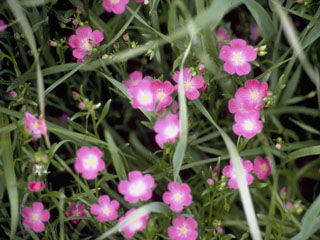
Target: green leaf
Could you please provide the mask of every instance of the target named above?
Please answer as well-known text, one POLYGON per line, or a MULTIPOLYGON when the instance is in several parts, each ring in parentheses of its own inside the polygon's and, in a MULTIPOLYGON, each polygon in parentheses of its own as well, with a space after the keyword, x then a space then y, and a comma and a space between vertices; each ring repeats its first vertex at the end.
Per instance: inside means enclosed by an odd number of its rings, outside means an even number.
POLYGON ((293 152, 288 155, 289 159, 284 163, 286 163, 291 161, 302 157, 309 156, 319 155, 320 153, 320 146, 318 145, 319 146, 314 146, 300 149, 293 152))
POLYGON ((314 134, 320 135, 320 131, 304 123, 303 123, 291 118, 289 118, 290 120, 291 121, 300 127, 308 132, 310 132, 314 134))
POLYGON ((97 122, 96 127, 98 127, 98 126, 101 122, 107 115, 109 111, 110 107, 110 106, 112 99, 109 99, 104 106, 104 107, 102 111, 98 121, 97 122))

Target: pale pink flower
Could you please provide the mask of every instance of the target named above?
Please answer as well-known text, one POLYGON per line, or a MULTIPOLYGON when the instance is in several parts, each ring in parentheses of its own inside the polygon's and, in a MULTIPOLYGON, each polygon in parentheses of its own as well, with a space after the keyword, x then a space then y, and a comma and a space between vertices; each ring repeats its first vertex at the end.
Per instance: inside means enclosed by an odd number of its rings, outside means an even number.
POLYGON ((7 26, 7 25, 4 20, 0 19, 0 32, 2 32, 6 30, 7 26))
POLYGON ((103 0, 103 6, 107 12, 113 12, 115 14, 120 14, 124 12, 126 8, 127 3, 128 5, 129 0, 103 0))
POLYGON ((180 212, 183 210, 184 206, 188 206, 192 203, 192 199, 191 190, 190 188, 186 183, 180 184, 177 182, 172 182, 168 184, 168 186, 169 192, 165 192, 163 195, 163 202, 170 206, 171 211, 180 212))
POLYGON ((213 180, 210 178, 207 179, 207 184, 210 185, 214 184, 213 183, 213 180))
POLYGON ((76 34, 71 36, 68 43, 69 43, 70 47, 74 48, 73 52, 73 56, 79 60, 83 61, 81 60, 87 55, 91 55, 91 52, 94 47, 99 46, 102 41, 104 37, 101 31, 97 30, 92 31, 91 27, 87 26, 82 26, 77 28, 76 33, 76 34))
POLYGON ((45 183, 42 181, 32 181, 28 183, 28 188, 29 190, 34 192, 38 192, 43 190, 45 186, 45 183))
POLYGON ((135 108, 140 108, 145 109, 149 111, 153 111, 155 107, 156 101, 156 97, 151 87, 152 83, 151 79, 147 77, 146 77, 139 81, 137 85, 128 88, 128 91, 132 99, 132 107, 135 108))
POLYGON ((277 150, 281 149, 281 144, 277 143, 275 146, 275 147, 277 150))
POLYGON ((263 158, 259 156, 254 159, 253 172, 255 172, 257 175, 258 179, 263 180, 267 179, 268 176, 272 171, 271 165, 269 160, 268 157, 263 158))
POLYGON ((248 62, 254 61, 256 59, 257 55, 256 51, 254 50, 253 46, 249 45, 247 45, 245 40, 241 39, 235 39, 230 42, 231 46, 225 45, 223 45, 220 52, 219 57, 221 60, 225 61, 224 65, 224 69, 227 73, 231 74, 235 74, 236 73, 240 76, 248 74, 250 72, 251 68, 250 64, 248 62))
POLYGON ((105 167, 105 163, 102 159, 102 153, 99 149, 98 147, 94 147, 90 148, 86 146, 82 146, 76 153, 76 160, 74 164, 75 169, 77 173, 82 173, 85 178, 89 180, 94 179, 97 177, 98 172, 102 171, 105 167))
POLYGON ((13 98, 17 96, 17 93, 14 91, 10 91, 10 93, 9 93, 12 98, 13 96, 13 98))
POLYGON ((285 205, 288 210, 291 210, 292 208, 292 203, 290 202, 286 202, 286 204, 285 205))
POLYGON ((257 23, 253 23, 250 27, 250 39, 254 41, 258 40, 262 35, 261 31, 257 23))
POLYGON ((80 102, 78 105, 79 108, 83 110, 83 108, 84 110, 86 106, 84 102, 80 102))
POLYGON ((184 216, 180 215, 176 218, 172 222, 173 225, 168 228, 168 235, 170 239, 175 240, 194 240, 198 237, 198 233, 196 229, 198 225, 196 221, 191 217, 185 219, 184 216))
POLYGON ((57 42, 54 40, 50 40, 50 41, 49 45, 53 47, 56 47, 57 46, 57 42))
POLYGON ((25 112, 25 115, 24 122, 26 126, 26 129, 33 135, 32 139, 35 140, 37 140, 41 135, 45 135, 47 131, 46 125, 44 121, 42 120, 37 119, 35 116, 28 112, 25 112))
POLYGON ((180 131, 180 123, 178 119, 178 114, 171 114, 171 113, 167 115, 165 119, 163 119, 157 120, 154 126, 154 129, 157 134, 155 138, 155 139, 157 143, 160 147, 164 145, 167 142, 174 142, 179 135, 180 131))
MULTIPOLYGON (((79 204, 78 206, 76 202, 72 202, 70 208, 71 209, 67 211, 66 214, 67 217, 86 217, 87 215, 85 211, 85 205, 83 204, 79 204)), ((81 219, 74 219, 70 221, 74 224, 78 224, 80 220, 81 219)))
POLYGON ((98 215, 97 217, 98 221, 103 222, 115 220, 118 216, 118 209, 120 205, 118 201, 117 200, 113 200, 111 201, 108 195, 102 195, 104 196, 100 196, 98 200, 99 204, 92 204, 90 212, 94 215, 98 215))
POLYGON ((258 111, 250 111, 252 112, 244 113, 239 113, 235 114, 235 123, 232 128, 234 133, 239 136, 242 136, 249 139, 253 137, 257 134, 261 132, 263 127, 262 121, 258 119, 260 115, 258 111))
MULTIPOLYGON (((148 217, 149 219, 149 214, 147 214, 134 221, 130 221, 123 227, 120 229, 123 231, 126 238, 131 238, 137 232, 144 230, 146 228, 148 217)), ((135 208, 133 208, 126 212, 125 216, 121 217, 118 221, 118 223, 120 223, 126 220, 129 216, 135 212, 135 208)))
POLYGON ((220 233, 224 230, 220 227, 217 227, 216 230, 219 234, 220 233))
POLYGON ((32 208, 28 207, 24 207, 22 210, 21 214, 24 219, 23 218, 23 223, 27 225, 29 227, 35 232, 40 232, 44 231, 45 227, 45 226, 43 222, 45 222, 49 221, 50 217, 50 213, 48 210, 44 210, 44 205, 40 202, 35 202, 32 204, 32 208))
MULTIPOLYGON (((122 81, 122 84, 126 86, 128 88, 135 86, 137 86, 140 81, 144 79, 143 76, 142 72, 138 71, 136 71, 132 72, 129 76, 129 81, 122 81)), ((149 77, 145 77, 145 80, 149 80, 149 77)))
MULTIPOLYGON (((190 73, 190 68, 184 68, 183 71, 183 77, 185 94, 187 98, 187 99, 192 100, 198 99, 200 95, 199 91, 198 90, 202 89, 206 84, 204 80, 198 75, 192 76, 191 71, 190 73)), ((180 72, 178 71, 176 71, 173 76, 173 80, 177 83, 179 82, 179 76, 180 72)), ((176 91, 178 91, 178 85, 176 85, 175 88, 176 91)))
MULTIPOLYGON (((230 188, 237 189, 239 188, 234 167, 231 160, 230 161, 230 165, 225 166, 222 171, 222 174, 227 177, 229 178, 228 185, 230 188)), ((253 167, 253 165, 251 161, 249 160, 243 161, 240 157, 240 160, 244 169, 245 173, 246 180, 248 185, 252 184, 254 177, 249 173, 252 171, 253 167)))
POLYGON ((229 37, 226 29, 222 27, 220 27, 216 30, 215 31, 216 37, 220 47, 224 46, 223 45, 222 43, 225 41, 231 40, 230 39, 230 37, 229 37))
POLYGON ((173 93, 174 89, 173 85, 168 81, 160 82, 162 81, 156 80, 158 81, 153 81, 151 84, 151 88, 154 93, 154 94, 156 97, 156 102, 158 103, 157 110, 155 111, 159 112, 163 109, 164 109, 169 105, 171 104, 172 100, 171 94, 173 93))
POLYGON ((128 174, 128 180, 121 180, 118 186, 118 191, 122 194, 124 195, 124 199, 128 202, 131 203, 135 203, 139 201, 140 200, 144 201, 149 200, 152 196, 152 188, 154 185, 154 181, 153 177, 149 174, 144 175, 139 171, 133 171, 128 174))

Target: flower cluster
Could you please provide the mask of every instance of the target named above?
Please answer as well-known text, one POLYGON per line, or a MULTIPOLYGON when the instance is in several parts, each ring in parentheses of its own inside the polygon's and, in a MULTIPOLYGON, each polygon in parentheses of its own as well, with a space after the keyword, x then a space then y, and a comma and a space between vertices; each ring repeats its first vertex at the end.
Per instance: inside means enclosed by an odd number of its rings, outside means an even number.
POLYGON ((268 83, 264 82, 261 83, 257 80, 247 80, 244 88, 240 88, 235 92, 235 97, 229 100, 228 104, 229 112, 235 114, 235 122, 236 122, 233 126, 233 132, 237 135, 242 136, 246 138, 251 138, 262 131, 263 125, 262 121, 259 120, 260 116, 259 110, 265 106, 264 99, 267 94, 268 87, 268 83))

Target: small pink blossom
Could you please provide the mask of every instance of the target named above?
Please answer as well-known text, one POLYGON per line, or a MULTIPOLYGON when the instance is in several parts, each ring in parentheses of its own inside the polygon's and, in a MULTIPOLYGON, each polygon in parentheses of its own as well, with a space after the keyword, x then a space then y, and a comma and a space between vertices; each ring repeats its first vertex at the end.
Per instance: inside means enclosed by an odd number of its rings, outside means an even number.
POLYGON ((0 19, 0 32, 2 32, 6 30, 7 26, 7 25, 4 20, 0 19))
POLYGON ((171 94, 173 93, 174 89, 173 85, 168 81, 166 81, 162 82, 158 80, 152 82, 151 87, 152 91, 153 91, 156 98, 156 102, 158 103, 157 110, 157 112, 159 112, 163 109, 164 109, 169 105, 171 104, 172 100, 171 94))
POLYGON ((129 40, 129 35, 128 34, 124 34, 123 37, 123 38, 125 41, 129 40))
POLYGON ((290 202, 286 202, 286 204, 285 205, 288 210, 291 210, 292 208, 292 203, 290 202))
POLYGON ((258 40, 262 35, 261 31, 257 23, 253 23, 250 28, 250 39, 254 41, 258 40))
POLYGON ((234 133, 239 136, 242 136, 249 139, 253 137, 262 131, 263 125, 262 121, 259 120, 260 115, 258 111, 250 111, 252 112, 244 113, 239 113, 235 114, 235 123, 232 128, 234 133))
POLYGON ((86 107, 84 102, 80 102, 78 106, 79 108, 83 110, 84 108, 85 110, 85 106, 86 107))
POLYGON ((168 235, 170 239, 177 240, 194 240, 198 237, 198 233, 196 229, 198 225, 196 221, 191 217, 185 219, 184 216, 180 215, 176 218, 172 222, 173 225, 168 228, 168 235))
MULTIPOLYGON (((87 215, 85 211, 85 205, 83 204, 79 204, 78 206, 76 202, 72 202, 70 208, 71 209, 67 211, 66 214, 67 217, 86 217, 87 215)), ((74 224, 78 224, 80 220, 81 219, 74 219, 70 221, 74 224)))
POLYGON ((81 7, 77 7, 76 10, 77 12, 81 12, 82 10, 82 8, 81 7))
POLYGON ((263 158, 261 157, 257 157, 254 159, 253 172, 255 172, 257 175, 258 179, 263 180, 267 179, 268 176, 272 171, 271 165, 269 160, 268 157, 263 158))
POLYGON ((75 19, 72 21, 73 25, 77 26, 78 24, 78 20, 75 19))
POLYGON ((286 187, 282 187, 280 193, 282 198, 283 196, 283 199, 286 195, 286 187))
POLYGON ((183 210, 184 206, 188 206, 191 204, 192 200, 191 190, 189 186, 186 184, 180 184, 177 182, 172 182, 168 184, 168 186, 169 192, 165 192, 163 195, 163 202, 170 206, 171 211, 180 212, 183 210))
POLYGON ((205 73, 205 66, 202 64, 199 65, 199 70, 202 75, 206 74, 205 73))
POLYGON ((153 177, 149 174, 144 175, 139 171, 133 171, 128 174, 128 180, 121 180, 118 186, 118 191, 122 194, 124 195, 124 199, 128 202, 131 203, 135 203, 139 201, 140 200, 145 201, 149 200, 152 196, 152 191, 151 189, 154 185, 154 181, 153 177))
MULTIPOLYGON (((139 82, 143 79, 144 79, 143 76, 142 72, 138 71, 136 71, 132 72, 129 76, 129 81, 122 81, 122 84, 126 86, 128 88, 135 86, 137 86, 139 82)), ((145 80, 149 80, 149 77, 146 77, 145 80)))
POLYGON ((126 8, 127 3, 128 5, 129 0, 103 0, 103 6, 107 12, 113 12, 115 14, 120 14, 124 12, 126 8))
MULTIPOLYGON (((139 232, 145 229, 147 224, 147 221, 149 217, 149 214, 147 214, 138 219, 137 220, 128 222, 125 226, 120 229, 125 232, 124 233, 124 234, 126 238, 132 238, 136 232, 139 232)), ((119 223, 120 223, 126 220, 129 216, 135 212, 135 208, 133 208, 126 212, 125 216, 121 217, 118 222, 119 223)))
POLYGON ((160 147, 164 145, 167 142, 174 142, 179 135, 180 133, 180 123, 178 119, 178 114, 170 114, 172 113, 168 114, 166 118, 164 119, 157 120, 155 124, 154 129, 157 134, 155 138, 155 139, 157 143, 160 147))
POLYGON ((35 202, 32 204, 32 208, 28 207, 24 207, 22 210, 21 214, 24 219, 23 218, 23 223, 27 225, 29 227, 35 232, 40 232, 44 231, 45 227, 44 223, 42 222, 46 222, 49 221, 50 217, 50 212, 47 210, 42 209, 44 208, 43 204, 40 202, 35 202))
POLYGON ((230 42, 231 46, 225 45, 223 45, 220 52, 219 57, 221 60, 225 61, 224 66, 224 70, 231 75, 236 73, 240 76, 248 74, 250 72, 251 68, 250 64, 248 62, 254 61, 256 59, 257 55, 256 51, 254 50, 253 46, 249 45, 247 45, 245 40, 241 39, 235 39, 230 42))
POLYGON ((210 185, 214 184, 213 183, 213 180, 210 178, 207 179, 207 184, 210 185))
POLYGON ((220 233, 224 230, 220 227, 217 227, 216 230, 219 234, 220 233))
POLYGON ((91 214, 95 215, 99 215, 97 217, 98 221, 103 222, 115 220, 118 216, 118 211, 117 211, 120 205, 118 201, 117 200, 113 200, 111 201, 108 195, 102 195, 104 196, 100 196, 98 200, 99 204, 93 204, 91 207, 91 214))
MULTIPOLYGON (((233 189, 237 189, 239 188, 234 167, 231 160, 230 161, 230 165, 225 166, 222 171, 222 174, 227 177, 229 178, 228 185, 229 187, 233 189)), ((252 171, 253 167, 253 165, 251 161, 249 160, 243 161, 240 157, 241 162, 245 172, 247 184, 249 185, 253 183, 254 177, 249 173, 252 171)))
POLYGON ((38 140, 41 135, 45 135, 47 131, 46 125, 44 121, 42 120, 37 119, 35 116, 28 112, 25 112, 25 115, 24 122, 26 126, 26 129, 33 135, 32 139, 34 140, 38 140))
POLYGON ((57 42, 54 40, 50 40, 50 41, 49 45, 53 47, 56 47, 57 46, 57 42))
POLYGON ((31 191, 35 192, 39 192, 43 190, 45 186, 45 183, 42 181, 32 181, 28 183, 28 189, 31 191))
POLYGON ((104 37, 101 31, 97 30, 92 31, 91 27, 87 26, 82 26, 77 28, 76 33, 76 34, 71 36, 68 43, 69 43, 70 47, 74 48, 73 52, 73 56, 79 60, 82 61, 83 58, 87 55, 91 55, 91 52, 94 47, 99 46, 102 41, 104 37))
POLYGON ((231 40, 230 39, 230 37, 229 37, 226 29, 222 27, 220 27, 216 30, 215 31, 216 37, 220 47, 224 46, 223 45, 222 43, 225 41, 231 40))
POLYGON ((281 144, 277 143, 275 146, 275 148, 279 150, 280 148, 281 150, 281 144))
POLYGON ((11 97, 15 98, 17 95, 18 94, 14 91, 10 91, 10 93, 9 93, 11 97))
POLYGON ((98 149, 100 148, 94 147, 90 148, 86 146, 82 146, 76 153, 76 160, 74 164, 75 169, 77 173, 82 173, 85 178, 89 180, 94 179, 97 177, 98 172, 102 171, 105 167, 105 163, 102 159, 102 152, 98 149))
MULTIPOLYGON (((192 100, 198 99, 200 95, 199 91, 198 90, 202 89, 206 84, 204 80, 198 75, 192 76, 191 71, 190 73, 190 68, 184 68, 183 71, 183 77, 185 94, 187 98, 187 99, 192 100)), ((178 71, 176 71, 173 76, 173 80, 177 83, 179 83, 179 76, 180 72, 178 71)), ((178 85, 176 85, 175 88, 176 91, 178 91, 178 85)))
POLYGON ((156 97, 154 92, 151 86, 152 86, 152 82, 150 78, 146 77, 139 81, 136 86, 132 86, 128 88, 128 91, 132 99, 132 107, 135 108, 140 108, 145 109, 149 111, 153 111, 155 107, 156 101, 156 97))

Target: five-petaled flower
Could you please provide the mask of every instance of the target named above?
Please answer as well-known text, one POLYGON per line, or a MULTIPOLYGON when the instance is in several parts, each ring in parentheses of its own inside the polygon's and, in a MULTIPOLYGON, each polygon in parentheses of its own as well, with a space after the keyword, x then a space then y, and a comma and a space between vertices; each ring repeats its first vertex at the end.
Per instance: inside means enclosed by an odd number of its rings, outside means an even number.
POLYGON ((128 5, 129 0, 103 0, 103 6, 106 10, 108 12, 113 12, 115 14, 120 14, 124 12, 126 8, 127 3, 128 5))
POLYGON ((180 215, 176 218, 172 222, 173 225, 168 228, 168 235, 170 239, 177 240, 194 240, 198 237, 198 233, 196 229, 198 225, 196 221, 191 217, 185 219, 184 216, 180 215))
POLYGON ((105 163, 102 159, 102 152, 98 149, 100 148, 94 147, 90 148, 86 146, 82 146, 76 153, 76 157, 77 155, 76 161, 74 165, 76 172, 81 173, 82 173, 85 178, 91 180, 91 179, 95 179, 97 176, 98 172, 102 171, 105 167, 105 163))
POLYGON ((99 215, 97 217, 98 221, 103 222, 115 220, 118 216, 118 209, 120 204, 119 203, 117 200, 113 200, 111 201, 108 195, 101 195, 98 200, 99 204, 93 204, 91 207, 91 214, 95 215, 99 215))
POLYGON ((42 222, 46 222, 49 221, 50 217, 50 213, 48 210, 44 210, 44 205, 40 202, 34 202, 31 208, 29 207, 25 207, 23 208, 21 213, 23 218, 23 223, 27 225, 29 227, 35 232, 40 232, 44 231, 45 227, 44 223, 42 222))
POLYGON ((268 175, 272 172, 272 170, 269 158, 267 157, 263 158, 259 156, 254 159, 253 170, 257 175, 258 179, 263 180, 267 179, 268 175))
POLYGON ((223 45, 220 52, 219 57, 221 60, 225 61, 224 65, 224 69, 227 73, 231 74, 235 74, 236 73, 240 76, 248 74, 250 72, 251 68, 250 64, 248 62, 254 61, 256 59, 257 55, 256 51, 254 50, 253 46, 249 45, 247 45, 245 40, 241 39, 233 39, 230 44, 232 44, 230 46, 226 45, 223 45))
MULTIPOLYGON (((72 202, 70 206, 70 210, 67 211, 66 214, 67 217, 86 217, 87 215, 85 211, 85 205, 83 203, 78 205, 77 204, 76 202, 72 202)), ((80 220, 81 219, 73 219, 72 222, 74 224, 78 224, 80 220)))
POLYGON ((167 115, 165 119, 161 119, 157 120, 155 124, 154 129, 157 134, 155 138, 155 139, 157 143, 160 147, 164 145, 167 142, 174 142, 179 135, 180 131, 180 123, 178 118, 178 114, 171 114, 171 113, 167 115))
POLYGON ((163 202, 170 206, 171 211, 180 212, 183 210, 184 206, 188 206, 191 204, 192 200, 191 190, 189 186, 187 184, 183 183, 184 184, 180 184, 177 182, 172 182, 168 184, 168 186, 169 192, 165 192, 163 195, 163 202))
POLYGON ((118 190, 120 193, 124 195, 124 199, 128 202, 131 203, 135 203, 139 201, 140 200, 145 201, 149 200, 152 196, 152 188, 154 185, 154 181, 153 177, 149 174, 147 174, 143 175, 140 171, 133 171, 128 174, 128 180, 121 180, 118 186, 118 190))
POLYGON ((25 112, 25 115, 24 122, 26 126, 26 129, 33 135, 32 139, 35 140, 39 139, 40 136, 46 134, 47 130, 45 122, 42 120, 37 119, 35 116, 28 112, 25 112))
POLYGON ((259 120, 260 115, 258 111, 249 111, 251 112, 243 113, 239 113, 235 114, 235 122, 236 122, 232 127, 234 133, 239 136, 242 136, 249 139, 253 137, 257 134, 261 132, 263 127, 263 124, 261 120, 259 120))

